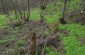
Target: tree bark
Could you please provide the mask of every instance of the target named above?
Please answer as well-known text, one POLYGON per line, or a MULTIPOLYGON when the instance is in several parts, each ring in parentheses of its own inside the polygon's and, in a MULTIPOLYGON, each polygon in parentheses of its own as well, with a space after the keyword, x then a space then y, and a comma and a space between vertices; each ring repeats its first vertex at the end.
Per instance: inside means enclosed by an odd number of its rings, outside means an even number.
POLYGON ((36 37, 35 33, 31 33, 29 37, 30 42, 29 53, 28 51, 29 54, 27 55, 35 55, 36 49, 36 37))
POLYGON ((60 23, 62 24, 66 24, 65 17, 66 15, 67 3, 69 1, 65 0, 64 1, 64 5, 62 17, 61 16, 60 23))
POLYGON ((44 10, 46 9, 47 3, 48 0, 40 0, 40 22, 41 24, 44 20, 44 10))
POLYGON ((6 14, 5 5, 4 7, 3 1, 5 0, 0 0, 2 7, 4 13, 6 14))
POLYGON ((27 0, 28 3, 27 8, 27 20, 25 21, 29 21, 30 17, 30 0, 27 0))

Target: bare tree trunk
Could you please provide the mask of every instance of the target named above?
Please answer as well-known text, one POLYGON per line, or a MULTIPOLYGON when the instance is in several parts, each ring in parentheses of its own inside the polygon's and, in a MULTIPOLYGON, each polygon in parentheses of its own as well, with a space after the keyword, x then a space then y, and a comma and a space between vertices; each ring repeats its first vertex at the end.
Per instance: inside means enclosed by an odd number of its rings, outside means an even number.
POLYGON ((15 4, 15 14, 17 19, 19 20, 18 11, 19 11, 18 4, 17 0, 14 0, 15 4))
POLYGON ((15 2, 15 0, 11 0, 13 1, 13 5, 15 12, 15 18, 18 19, 17 14, 15 2))
POLYGON ((29 36, 30 44, 31 45, 27 47, 29 47, 29 53, 28 51, 29 54, 27 55, 35 55, 36 49, 36 37, 35 33, 31 33, 29 36))
POLYGON ((67 2, 69 1, 65 0, 64 1, 64 5, 63 14, 60 20, 61 25, 62 24, 66 24, 65 18, 67 6, 67 2))
POLYGON ((28 11, 27 16, 27 21, 29 21, 30 15, 30 0, 27 0, 28 4, 27 9, 28 9, 27 13, 28 11))
POLYGON ((26 21, 25 12, 25 6, 24 8, 25 4, 24 6, 24 0, 22 0, 22 3, 23 7, 22 5, 23 9, 22 7, 23 11, 23 17, 24 21, 26 21))
POLYGON ((0 0, 2 7, 4 13, 6 14, 5 5, 4 7, 3 1, 5 0, 0 0))
POLYGON ((13 20, 11 19, 9 11, 11 12, 11 7, 9 1, 7 1, 8 5, 4 7, 6 7, 6 9, 7 13, 8 11, 7 16, 10 20, 11 21, 13 20))
POLYGON ((44 20, 44 10, 46 9, 47 3, 48 0, 40 0, 40 11, 41 9, 40 14, 40 22, 41 24, 44 20))
MULTIPOLYGON (((20 18, 20 20, 25 19, 23 17, 23 13, 22 9, 23 5, 22 6, 21 8, 20 4, 18 0, 17 5, 20 18)), ((21 0, 22 4, 23 4, 23 0, 21 0)))
POLYGON ((12 9, 8 8, 11 6, 9 6, 9 2, 6 0, 5 1, 6 3, 7 1, 8 5, 6 6, 5 7, 6 4, 4 3, 4 0, 2 0, 0 1, 2 6, 3 11, 6 15, 6 18, 7 16, 10 20, 11 21, 12 21, 10 17, 9 11, 12 9))

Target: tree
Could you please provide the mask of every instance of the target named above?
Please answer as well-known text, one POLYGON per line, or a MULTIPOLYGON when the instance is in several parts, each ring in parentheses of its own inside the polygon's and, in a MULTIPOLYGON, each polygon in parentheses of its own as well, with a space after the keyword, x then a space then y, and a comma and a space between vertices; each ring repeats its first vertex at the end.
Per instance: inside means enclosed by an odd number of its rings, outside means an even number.
POLYGON ((30 44, 29 48, 28 46, 29 50, 28 55, 35 55, 36 50, 35 52, 36 48, 36 34, 32 32, 31 32, 29 36, 30 44))
POLYGON ((61 24, 66 24, 65 18, 67 6, 68 0, 63 0, 64 4, 63 13, 61 18, 60 21, 61 24))
POLYGON ((13 4, 13 8, 15 13, 15 18, 18 19, 17 14, 15 3, 15 0, 12 0, 13 4))
POLYGON ((85 0, 81 0, 82 4, 82 11, 85 11, 85 0))
POLYGON ((27 21, 29 21, 30 15, 30 0, 27 0, 28 3, 27 8, 28 12, 27 14, 28 18, 27 16, 27 21))
POLYGON ((48 0, 40 0, 40 11, 41 9, 40 14, 40 18, 41 18, 40 22, 41 24, 44 20, 44 10, 46 9, 47 3, 48 0))
POLYGON ((0 0, 2 7, 4 13, 6 14, 7 13, 5 7, 4 2, 3 4, 4 0, 0 0))
POLYGON ((7 16, 10 20, 11 21, 12 21, 10 17, 9 11, 11 11, 10 5, 8 0, 0 0, 2 7, 4 14, 5 12, 6 18, 7 16))

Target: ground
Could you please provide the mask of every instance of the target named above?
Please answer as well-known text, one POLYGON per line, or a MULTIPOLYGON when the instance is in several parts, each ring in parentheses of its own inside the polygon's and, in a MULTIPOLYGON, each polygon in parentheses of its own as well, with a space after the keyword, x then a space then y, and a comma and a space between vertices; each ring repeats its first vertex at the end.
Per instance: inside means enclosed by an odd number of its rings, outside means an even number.
MULTIPOLYGON (((50 55, 85 55, 85 25, 81 25, 80 23, 75 23, 77 24, 70 22, 64 25, 60 24, 58 20, 62 13, 58 10, 60 10, 60 7, 62 8, 62 3, 58 2, 57 5, 61 5, 59 6, 56 6, 55 10, 56 8, 57 10, 57 12, 54 11, 54 14, 49 14, 53 12, 50 11, 53 10, 52 8, 54 7, 52 5, 54 4, 50 4, 47 6, 47 10, 50 12, 44 13, 46 14, 45 17, 46 18, 48 23, 51 23, 56 21, 56 23, 57 21, 59 25, 57 35, 61 41, 63 49, 64 49, 63 51, 59 51, 59 52, 54 49, 54 47, 48 48, 50 47, 46 47, 46 51, 47 53, 45 54, 50 55)), ((27 51, 25 49, 25 47, 26 42, 23 32, 24 32, 26 28, 22 27, 20 30, 20 27, 15 27, 17 28, 13 29, 7 25, 9 23, 9 19, 3 15, 0 15, 0 55, 2 55, 6 53, 9 55, 12 55, 16 52, 17 53, 15 54, 20 55, 20 52, 17 52, 16 51, 18 48, 18 51, 23 50, 27 51), (11 53, 9 54, 9 52, 12 52, 12 54, 11 53)), ((35 9, 31 10, 31 17, 29 17, 33 20, 39 20, 39 13, 38 8, 33 8, 35 9), (38 15, 35 15, 36 14, 38 15)), ((69 13, 71 8, 72 9, 75 10, 76 6, 72 6, 72 4, 77 5, 74 3, 78 3, 80 1, 78 0, 74 0, 76 1, 71 1, 71 4, 69 6, 69 13)), ((9 16, 13 19, 11 20, 15 20, 13 15, 9 16)), ((24 54, 23 52, 22 54, 24 54)))

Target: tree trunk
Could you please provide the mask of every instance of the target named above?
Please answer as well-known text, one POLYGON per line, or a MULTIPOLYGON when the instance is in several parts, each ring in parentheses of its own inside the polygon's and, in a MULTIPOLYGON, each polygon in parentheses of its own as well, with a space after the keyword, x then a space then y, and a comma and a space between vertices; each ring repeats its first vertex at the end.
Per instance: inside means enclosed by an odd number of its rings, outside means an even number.
POLYGON ((61 25, 62 24, 66 24, 65 18, 66 14, 67 4, 67 0, 64 0, 64 5, 63 14, 60 20, 61 25))
POLYGON ((35 33, 31 33, 29 36, 30 43, 29 50, 28 54, 31 55, 35 55, 36 49, 36 37, 35 33))
POLYGON ((40 22, 41 24, 44 20, 44 10, 46 9, 47 3, 48 0, 40 0, 40 22))
POLYGON ((82 11, 85 11, 85 0, 81 0, 82 4, 82 11))
POLYGON ((2 7, 4 13, 6 14, 7 13, 5 9, 5 7, 3 3, 3 0, 0 0, 2 7))
POLYGON ((30 0, 27 0, 28 3, 27 8, 28 12, 27 10, 28 13, 27 14, 27 20, 25 21, 29 21, 30 15, 30 0))

